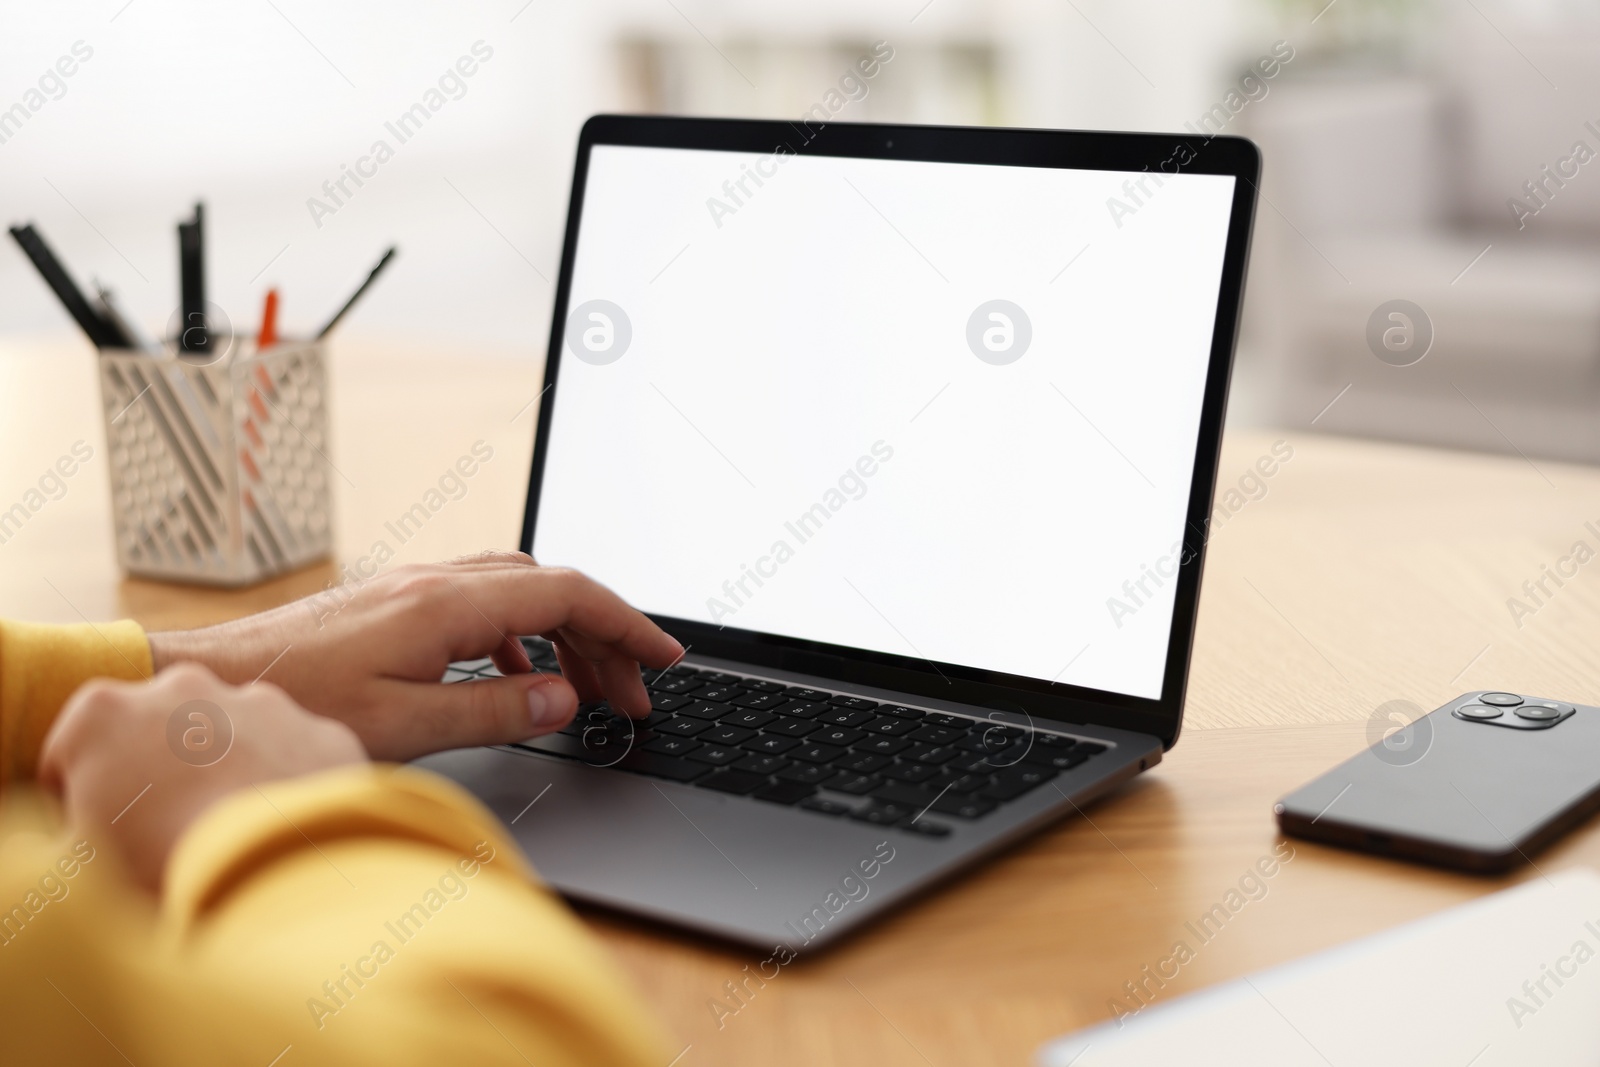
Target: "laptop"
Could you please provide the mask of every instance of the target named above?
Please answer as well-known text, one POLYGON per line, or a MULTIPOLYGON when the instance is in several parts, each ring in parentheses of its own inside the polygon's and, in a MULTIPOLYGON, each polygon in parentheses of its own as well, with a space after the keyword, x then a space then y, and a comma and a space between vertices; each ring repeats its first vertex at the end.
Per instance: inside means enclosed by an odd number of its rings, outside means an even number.
MULTIPOLYGON (((587 705, 568 729, 524 744, 442 753, 418 762, 464 785, 502 819, 544 879, 571 898, 769 950, 822 946, 1088 804, 1159 761, 1178 736, 1260 165, 1252 143, 1231 137, 603 116, 587 121, 579 143, 520 547, 544 563, 576 567, 621 594, 686 646, 681 663, 645 675, 655 711, 639 722, 587 705)), ((494 667, 459 663, 447 678, 465 685, 494 667)), ((555 670, 549 646, 527 639, 535 663, 555 670)))

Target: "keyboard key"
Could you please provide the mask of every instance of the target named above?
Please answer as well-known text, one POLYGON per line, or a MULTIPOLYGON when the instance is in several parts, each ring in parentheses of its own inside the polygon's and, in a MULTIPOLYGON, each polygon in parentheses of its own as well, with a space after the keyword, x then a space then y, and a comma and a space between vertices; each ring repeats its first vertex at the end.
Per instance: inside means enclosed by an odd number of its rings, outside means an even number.
POLYGON ((782 684, 770 681, 762 680, 742 679, 739 684, 744 687, 760 693, 773 694, 783 693, 785 688, 782 684))
POLYGON ((893 737, 873 736, 869 735, 856 743, 851 747, 858 752, 866 752, 884 755, 894 755, 910 748, 913 743, 903 738, 893 737))
POLYGON ((741 746, 747 750, 766 755, 774 755, 781 754, 800 746, 802 742, 798 739, 771 734, 762 734, 756 737, 743 742, 741 746))
POLYGON ((674 709, 678 715, 707 720, 716 720, 731 710, 728 705, 697 700, 674 709))
POLYGON ((1070 737, 1040 732, 1034 734, 1035 745, 1039 747, 1065 749, 1071 748, 1078 743, 1076 739, 1070 737))
POLYGON ((698 675, 697 669, 680 664, 666 669, 663 673, 670 675, 684 677, 693 677, 698 675))
POLYGON ((830 698, 829 703, 838 706, 854 710, 870 711, 878 707, 877 703, 863 698, 841 695, 836 695, 830 698))
POLYGON ((915 722, 882 715, 861 727, 870 734, 897 736, 908 734, 917 728, 915 722))
POLYGON ((1074 747, 1070 749, 1052 748, 1036 748, 1029 751, 1024 758, 1024 765, 1048 767, 1056 771, 1069 770, 1087 761, 1090 754, 1074 747))
POLYGON ((733 765, 734 769, 767 776, 773 775, 787 768, 792 763, 789 759, 780 756, 748 755, 733 765))
POLYGON ((672 736, 691 737, 711 728, 712 723, 693 718, 675 717, 656 728, 657 732, 663 735, 672 736))
POLYGON ((785 704, 773 709, 781 714, 806 719, 813 719, 818 717, 822 712, 831 710, 831 706, 824 703, 819 703, 800 700, 792 700, 785 704))
POLYGON ((1025 745, 1016 745, 998 751, 980 752, 970 752, 964 757, 953 762, 953 766, 959 769, 987 773, 1013 766, 1023 762, 1031 749, 1025 745))
POLYGON ((912 708, 904 705, 892 704, 882 704, 876 710, 881 715, 886 715, 911 720, 921 720, 927 713, 920 709, 912 708))
POLYGON ((651 694, 651 705, 654 709, 664 711, 674 711, 689 705, 693 702, 691 698, 687 696, 656 691, 651 694))
POLYGON ((921 726, 908 735, 913 739, 927 742, 937 745, 949 745, 963 736, 964 732, 949 728, 933 726, 921 726))
POLYGON ((825 781, 836 773, 832 767, 811 763, 791 763, 791 765, 778 772, 776 776, 781 780, 806 783, 815 785, 825 781))
POLYGON ((1021 735, 1008 732, 1002 728, 989 727, 973 731, 956 744, 969 751, 984 753, 993 753, 1006 750, 1016 745, 1021 735))
POLYGON ((944 765, 963 753, 953 746, 939 746, 920 751, 913 754, 909 751, 902 754, 902 758, 932 765, 944 765))
POLYGON ((649 686, 651 690, 673 694, 682 694, 691 692, 696 689, 702 688, 703 684, 699 679, 668 676, 654 680, 649 686))
POLYGON ((692 694, 698 699, 726 703, 732 702, 734 698, 745 695, 747 691, 741 688, 722 685, 713 685, 700 688, 692 694))
POLYGON ((844 727, 823 727, 808 737, 809 742, 844 746, 848 746, 860 740, 866 736, 863 732, 857 729, 844 727))
POLYGON ((774 720, 775 716, 770 712, 747 709, 735 709, 722 716, 720 720, 723 724, 751 728, 759 728, 774 720))
POLYGON ((816 790, 815 785, 784 781, 769 784, 758 789, 751 794, 758 799, 785 805, 793 805, 812 797, 816 790))
POLYGON ((836 708, 825 712, 817 716, 818 721, 825 723, 842 726, 855 727, 872 721, 875 717, 868 711, 836 708))
POLYGON ((990 783, 992 776, 985 774, 958 774, 946 769, 939 778, 931 781, 931 785, 944 790, 947 786, 950 793, 963 794, 975 792, 990 783))
POLYGON ((1076 751, 1084 752, 1091 756, 1097 755, 1106 751, 1109 746, 1087 741, 1081 741, 1076 744, 1076 751))
POLYGON ((699 670, 696 674, 707 682, 722 685, 729 685, 736 684, 742 681, 738 676, 722 672, 707 670, 699 670))
POLYGON ((940 796, 942 790, 929 786, 921 786, 902 783, 887 783, 873 790, 872 795, 876 800, 906 806, 910 809, 909 813, 914 814, 929 808, 940 796))
POLYGON ((964 733, 976 724, 976 721, 970 718, 943 713, 930 712, 922 718, 924 723, 936 726, 960 730, 964 733))
POLYGON ((586 754, 585 759, 592 764, 609 763, 638 743, 635 739, 624 733, 616 732, 592 725, 587 725, 575 734, 564 734, 560 736, 573 737, 583 749, 586 754))
POLYGON ((1058 772, 1052 769, 1034 765, 1029 765, 1026 770, 1016 773, 1000 775, 989 785, 978 791, 977 796, 1002 801, 1009 801, 1017 798, 1057 776, 1058 772))
POLYGON ((838 756, 844 754, 847 750, 841 746, 823 744, 807 743, 802 747, 789 753, 793 758, 812 763, 829 763, 838 756))
POLYGON ((609 708, 603 706, 579 711, 573 719, 573 723, 581 723, 586 726, 626 734, 635 728, 637 721, 614 714, 609 708))
POLYGON ((789 698, 780 693, 749 693, 735 698, 731 701, 735 706, 765 710, 777 708, 789 702, 789 698))
POLYGON ((691 759, 717 766, 727 765, 744 758, 749 754, 738 748, 720 745, 701 745, 688 754, 691 759))
POLYGON ((913 821, 902 824, 900 828, 921 835, 934 838, 948 837, 951 831, 949 826, 941 823, 931 822, 920 818, 913 821))
POLYGON ((854 772, 858 774, 870 774, 884 767, 891 765, 892 761, 890 756, 865 753, 853 753, 845 758, 835 762, 834 766, 840 770, 854 772))
POLYGON ((789 737, 803 737, 819 728, 819 724, 807 720, 780 715, 775 721, 762 728, 767 732, 789 737))
MULTIPOLYGON (((1024 793, 1032 791, 1040 782, 1012 782, 993 782, 978 790, 979 797, 986 797, 990 800, 1015 800, 1024 793)), ((1056 771, 1051 771, 1051 777, 1056 776, 1056 771)))
POLYGON ((702 747, 700 742, 684 737, 663 736, 654 739, 640 746, 645 751, 672 756, 685 756, 702 747))
POLYGON ((878 826, 891 826, 916 813, 912 810, 901 805, 889 803, 872 803, 854 811, 851 818, 878 826))
POLYGON ((976 819, 994 810, 998 806, 995 801, 980 797, 974 797, 947 793, 934 803, 932 810, 940 814, 951 815, 965 819, 976 819))
POLYGON ((826 704, 831 698, 833 694, 816 689, 801 687, 791 687, 785 690, 791 697, 804 701, 826 704))
POLYGON ((896 781, 914 784, 924 782, 938 774, 938 768, 925 764, 900 762, 882 772, 884 777, 896 781))
POLYGON ((848 805, 828 799, 813 796, 800 802, 800 807, 807 810, 830 816, 846 815, 852 812, 852 808, 848 805))
POLYGON ((749 728, 729 726, 718 723, 712 728, 696 736, 704 742, 727 746, 737 745, 750 738, 756 736, 756 731, 749 728))
POLYGON ((858 774, 850 772, 840 772, 839 774, 823 783, 825 788, 855 795, 862 795, 872 791, 881 784, 881 779, 875 776, 858 774))
POLYGON ((746 795, 767 784, 766 776, 743 771, 723 769, 715 772, 697 783, 700 787, 738 795, 746 795))

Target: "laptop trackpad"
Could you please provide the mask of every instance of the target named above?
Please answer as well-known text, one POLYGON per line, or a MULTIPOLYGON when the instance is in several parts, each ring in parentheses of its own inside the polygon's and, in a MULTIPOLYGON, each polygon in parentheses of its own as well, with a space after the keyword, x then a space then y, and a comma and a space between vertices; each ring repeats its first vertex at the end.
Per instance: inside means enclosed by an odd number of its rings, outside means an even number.
POLYGON ((592 768, 576 762, 494 749, 464 749, 427 757, 414 764, 456 781, 473 793, 510 828, 540 876, 569 896, 645 914, 745 942, 768 945, 783 942, 797 948, 824 935, 831 939, 953 858, 950 841, 924 841, 892 831, 618 771, 592 768))

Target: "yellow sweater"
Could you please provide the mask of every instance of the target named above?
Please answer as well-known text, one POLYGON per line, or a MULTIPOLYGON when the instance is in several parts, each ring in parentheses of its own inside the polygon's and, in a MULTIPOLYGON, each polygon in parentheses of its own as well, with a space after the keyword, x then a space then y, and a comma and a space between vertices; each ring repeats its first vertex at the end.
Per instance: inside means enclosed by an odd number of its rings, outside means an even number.
POLYGON ((309 1064, 633 1064, 661 1067, 672 1058, 667 1041, 618 973, 558 899, 538 884, 492 816, 460 790, 435 776, 398 766, 347 768, 235 794, 207 811, 181 840, 172 857, 162 899, 154 901, 125 881, 109 849, 64 833, 54 806, 27 787, 48 726, 74 688, 89 677, 142 678, 151 672, 148 644, 136 624, 45 627, 0 622, 0 811, 0 1060, 20 1064, 246 1064, 287 1067, 309 1064))

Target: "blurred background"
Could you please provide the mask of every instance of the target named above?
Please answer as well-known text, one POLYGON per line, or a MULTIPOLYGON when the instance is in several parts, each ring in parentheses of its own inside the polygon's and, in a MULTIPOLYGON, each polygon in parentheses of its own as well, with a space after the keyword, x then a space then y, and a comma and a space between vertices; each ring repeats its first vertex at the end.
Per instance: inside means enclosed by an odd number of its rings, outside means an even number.
MULTIPOLYGON (((587 115, 608 110, 796 118, 821 105, 834 119, 1235 133, 1258 139, 1267 161, 1232 415, 1235 425, 1276 425, 1539 456, 1600 459, 1600 2, 1553 0, 815 0, 802 5, 760 0, 498 0, 492 3, 108 0, 55 5, 4 3, 0 53, 0 199, 8 223, 34 219, 81 280, 102 279, 151 333, 163 331, 178 301, 174 224, 200 196, 209 208, 210 296, 242 327, 253 326, 267 285, 281 288, 286 330, 307 330, 328 317, 391 241, 402 255, 342 330, 360 343, 466 348, 536 365, 542 359, 576 134, 587 115), (881 41, 893 54, 870 83, 841 81, 881 41)), ((15 353, 74 330, 17 248, 0 250, 0 351, 15 353)))

